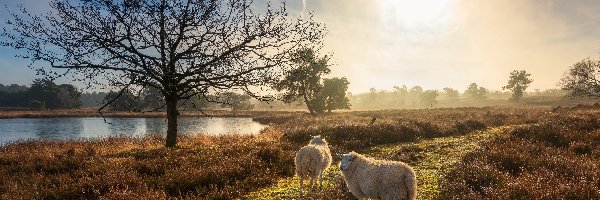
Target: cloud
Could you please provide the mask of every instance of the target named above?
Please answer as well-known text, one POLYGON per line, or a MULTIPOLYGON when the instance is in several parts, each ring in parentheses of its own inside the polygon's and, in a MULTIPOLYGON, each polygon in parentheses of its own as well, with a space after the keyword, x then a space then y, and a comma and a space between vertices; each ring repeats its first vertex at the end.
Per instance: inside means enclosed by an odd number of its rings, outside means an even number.
POLYGON ((395 85, 420 85, 427 89, 440 89, 444 87, 463 89, 470 83, 474 82, 494 90, 499 90, 507 81, 509 72, 515 69, 524 69, 533 74, 534 80, 531 88, 549 89, 554 88, 564 71, 573 63, 588 56, 597 56, 600 51, 600 39, 596 39, 600 32, 600 14, 594 11, 600 10, 600 2, 590 1, 539 1, 529 0, 510 2, 499 0, 478 1, 460 0, 451 0, 431 6, 419 5, 412 7, 411 1, 399 0, 362 1, 358 0, 326 0, 313 3, 319 5, 315 9, 316 16, 328 25, 329 34, 325 41, 325 49, 334 53, 334 60, 337 65, 332 68, 332 76, 347 76, 351 83, 349 89, 353 92, 365 92, 371 87, 382 89, 390 89, 395 85), (410 11, 412 9, 422 9, 414 15, 422 18, 418 20, 408 19, 398 10, 410 11), (431 12, 445 17, 443 21, 436 21, 436 17, 423 16, 421 12, 431 12), (415 20, 406 25, 404 20, 415 20), (404 6, 397 9, 389 6, 404 6))

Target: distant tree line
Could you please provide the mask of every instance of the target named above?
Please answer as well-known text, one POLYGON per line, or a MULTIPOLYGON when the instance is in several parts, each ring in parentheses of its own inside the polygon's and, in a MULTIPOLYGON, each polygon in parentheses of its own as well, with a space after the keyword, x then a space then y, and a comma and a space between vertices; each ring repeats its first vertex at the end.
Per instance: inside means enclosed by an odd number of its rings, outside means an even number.
MULTIPOLYGON (((46 79, 35 79, 29 87, 24 85, 10 84, 8 85, 0 84, 0 108, 25 109, 62 109, 85 108, 98 108, 118 95, 118 92, 113 91, 105 92, 87 92, 83 93, 74 86, 70 84, 57 84, 50 80, 46 79)), ((179 102, 179 107, 185 110, 214 109, 228 109, 234 111, 258 109, 300 109, 306 106, 301 101, 286 103, 277 100, 269 102, 259 101, 246 94, 235 92, 223 92, 218 94, 209 94, 204 97, 195 96, 186 101, 179 102)), ((149 88, 145 88, 138 92, 131 90, 126 90, 107 109, 114 111, 165 111, 165 100, 157 89, 149 88)), ((328 101, 335 101, 334 98, 328 101)))
MULTIPOLYGON (((358 110, 381 109, 417 109, 428 108, 451 107, 474 106, 490 106, 510 100, 514 102, 515 97, 513 92, 500 90, 496 91, 492 91, 486 88, 482 87, 475 83, 470 83, 466 90, 461 92, 455 89, 447 87, 440 91, 436 90, 425 90, 420 86, 416 86, 408 88, 407 86, 396 86, 391 90, 379 90, 372 87, 369 92, 356 94, 349 93, 348 96, 352 105, 352 109, 358 110)), ((552 97, 562 97, 566 95, 566 90, 556 89, 540 90, 538 89, 531 92, 522 92, 521 98, 552 97)))
MULTIPOLYGON (((568 94, 572 97, 595 97, 600 96, 600 90, 595 77, 599 75, 595 70, 600 66, 600 61, 594 60, 588 58, 573 65, 561 82, 563 89, 550 89, 542 91, 537 89, 532 92, 525 92, 532 80, 529 73, 523 70, 511 71, 507 85, 502 88, 509 91, 491 91, 474 83, 469 84, 466 90, 462 93, 455 89, 446 87, 441 90, 424 90, 420 85, 409 88, 405 86, 394 86, 391 91, 372 88, 367 93, 353 94, 347 91, 349 83, 346 78, 321 78, 330 71, 327 62, 327 56, 318 57, 312 49, 304 49, 295 53, 295 63, 301 67, 289 72, 284 80, 280 81, 276 87, 281 93, 279 98, 273 96, 273 101, 260 101, 245 93, 233 92, 225 92, 195 96, 179 103, 177 107, 187 110, 218 109, 228 109, 234 111, 258 109, 263 110, 273 109, 280 110, 290 109, 299 110, 308 108, 311 113, 317 113, 330 112, 337 109, 349 109, 351 104, 356 109, 387 109, 445 107, 454 105, 465 106, 481 105, 489 100, 509 100, 517 104, 525 97, 561 97, 568 94), (441 101, 443 105, 438 106, 441 101)), ((114 99, 108 108, 114 111, 164 111, 166 102, 160 91, 152 87, 139 89, 138 91, 132 89, 123 91, 117 99, 118 91, 83 93, 74 86, 69 84, 58 85, 47 79, 35 79, 30 87, 15 84, 7 85, 0 84, 0 107, 39 109, 79 108, 84 107, 97 108, 114 99)))
POLYGON ((58 85, 49 79, 35 79, 30 87, 21 86, 14 84, 7 86, 0 84, 0 107, 24 108, 37 109, 62 109, 79 108, 81 105, 81 92, 74 86, 70 84, 62 84, 58 85))

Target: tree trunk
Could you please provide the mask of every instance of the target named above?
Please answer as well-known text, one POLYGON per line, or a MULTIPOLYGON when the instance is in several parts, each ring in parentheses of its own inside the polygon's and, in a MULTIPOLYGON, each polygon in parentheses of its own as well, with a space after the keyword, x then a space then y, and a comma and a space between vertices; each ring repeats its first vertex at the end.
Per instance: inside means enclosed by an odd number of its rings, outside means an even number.
POLYGON ((175 147, 175 146, 177 142, 177 121, 179 113, 177 110, 177 98, 171 98, 173 97, 169 98, 166 98, 167 110, 167 118, 168 126, 167 131, 166 142, 165 146, 168 147, 175 147))
POLYGON ((303 95, 305 103, 306 104, 310 114, 313 115, 314 115, 314 111, 312 103, 308 98, 306 95, 306 94, 303 95))

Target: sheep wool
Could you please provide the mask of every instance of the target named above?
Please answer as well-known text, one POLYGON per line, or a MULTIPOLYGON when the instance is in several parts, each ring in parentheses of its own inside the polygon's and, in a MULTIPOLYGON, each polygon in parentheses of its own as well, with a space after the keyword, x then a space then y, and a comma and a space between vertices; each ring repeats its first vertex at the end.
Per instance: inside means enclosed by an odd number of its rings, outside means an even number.
POLYGON ((323 173, 331 164, 332 159, 330 151, 327 143, 324 139, 319 136, 314 136, 311 140, 308 145, 301 148, 296 155, 295 159, 296 173, 299 178, 299 191, 301 196, 302 194, 303 181, 306 177, 310 179, 309 190, 312 191, 313 183, 319 177, 319 184, 322 189, 323 173))
POLYGON ((417 187, 415 174, 412 168, 403 162, 393 161, 377 160, 369 158, 354 152, 341 155, 342 159, 339 166, 347 186, 350 192, 359 199, 368 198, 387 200, 411 200, 416 199, 417 187))

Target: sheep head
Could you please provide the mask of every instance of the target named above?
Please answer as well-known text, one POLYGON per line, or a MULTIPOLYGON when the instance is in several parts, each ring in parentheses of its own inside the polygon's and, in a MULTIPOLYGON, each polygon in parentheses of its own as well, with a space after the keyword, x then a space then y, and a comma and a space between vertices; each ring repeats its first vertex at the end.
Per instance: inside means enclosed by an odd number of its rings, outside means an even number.
POLYGON ((340 158, 341 158, 340 166, 339 167, 341 171, 347 170, 350 166, 353 160, 355 159, 353 155, 349 154, 341 154, 340 158))
POLYGON ((316 135, 318 136, 313 136, 313 137, 310 142, 309 144, 314 144, 321 145, 326 144, 325 140, 323 138, 322 139, 320 135, 316 135))

